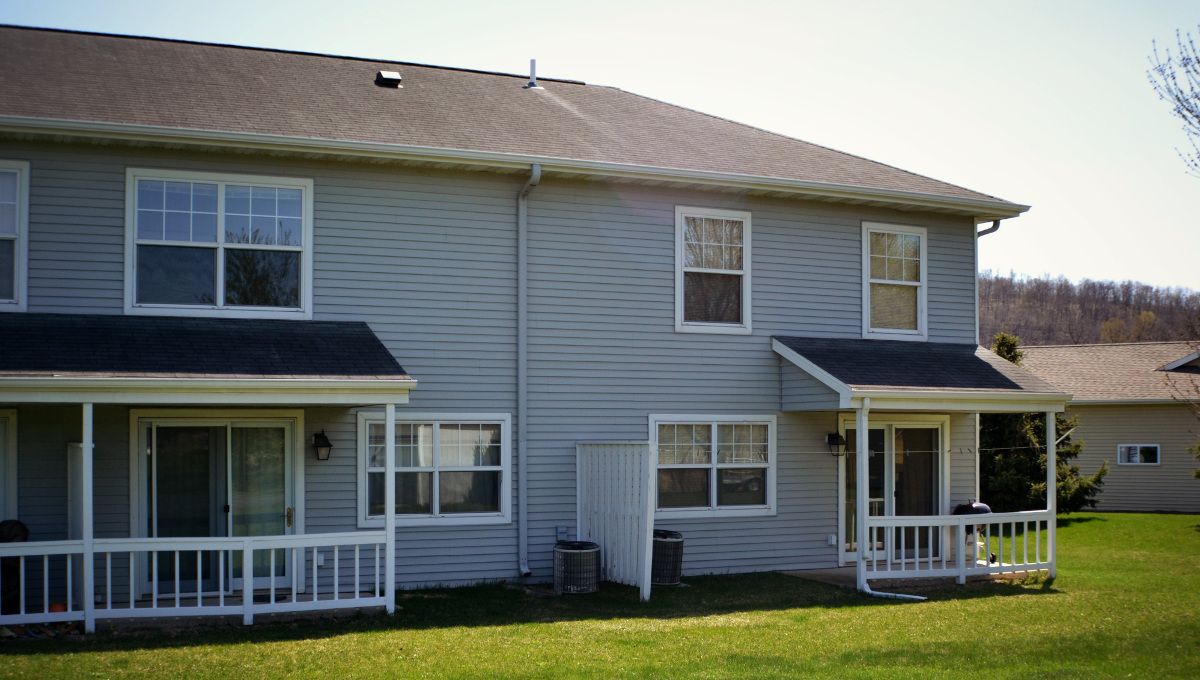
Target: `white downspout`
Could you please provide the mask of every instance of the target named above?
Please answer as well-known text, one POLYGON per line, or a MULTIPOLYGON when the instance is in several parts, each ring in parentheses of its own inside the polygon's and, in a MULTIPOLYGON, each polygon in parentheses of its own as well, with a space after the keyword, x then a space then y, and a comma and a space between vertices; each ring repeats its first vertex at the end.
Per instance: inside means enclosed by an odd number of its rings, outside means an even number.
POLYGON ((528 473, 527 457, 528 399, 528 196, 541 180, 541 164, 532 164, 529 177, 517 195, 517 385, 518 437, 517 446, 518 488, 518 530, 519 572, 522 577, 529 576, 531 572, 528 556, 528 495, 527 491, 528 473))

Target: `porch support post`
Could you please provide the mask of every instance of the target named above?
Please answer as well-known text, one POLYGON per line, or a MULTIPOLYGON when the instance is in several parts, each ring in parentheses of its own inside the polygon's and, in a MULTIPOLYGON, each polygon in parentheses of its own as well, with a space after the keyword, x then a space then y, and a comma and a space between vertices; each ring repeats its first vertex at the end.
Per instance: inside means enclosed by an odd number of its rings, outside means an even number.
POLYGON ((385 407, 385 481, 384 485, 385 495, 384 511, 385 523, 385 561, 386 565, 385 580, 385 606, 387 614, 395 614, 395 585, 396 559, 395 532, 396 528, 395 507, 395 403, 387 403, 385 407))
POLYGON ((95 633, 94 553, 93 500, 94 420, 92 403, 82 403, 81 472, 81 496, 79 500, 82 512, 81 533, 83 548, 83 581, 82 585, 85 633, 95 633))
POLYGON ((863 398, 861 407, 856 410, 856 450, 855 454, 856 474, 856 542, 857 546, 856 579, 858 590, 863 591, 867 590, 866 569, 866 553, 868 541, 867 519, 869 510, 869 486, 868 482, 869 468, 868 462, 869 440, 869 420, 870 398, 863 398))
POLYGON ((1056 425, 1056 416, 1054 412, 1047 411, 1045 415, 1046 425, 1046 475, 1047 497, 1047 528, 1049 575, 1050 579, 1056 577, 1056 524, 1057 502, 1056 425))

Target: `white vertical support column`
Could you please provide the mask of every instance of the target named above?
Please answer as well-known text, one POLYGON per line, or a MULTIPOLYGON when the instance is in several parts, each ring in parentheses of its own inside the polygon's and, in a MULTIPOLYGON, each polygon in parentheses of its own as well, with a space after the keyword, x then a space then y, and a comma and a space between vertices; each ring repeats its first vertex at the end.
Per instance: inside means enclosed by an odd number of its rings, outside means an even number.
POLYGON ((396 528, 395 509, 395 426, 396 416, 394 403, 387 403, 385 407, 385 497, 384 509, 385 523, 385 607, 388 614, 395 614, 395 583, 396 559, 395 532, 396 528))
POLYGON ((857 586, 860 591, 865 591, 867 587, 866 577, 867 523, 869 508, 869 487, 868 483, 869 467, 868 462, 869 440, 869 418, 870 398, 864 398, 860 407, 856 411, 856 450, 855 454, 856 474, 856 539, 857 547, 856 576, 857 586))
POLYGON ((642 562, 639 566, 641 570, 640 597, 641 601, 649 601, 651 593, 654 517, 656 502, 656 475, 657 451, 652 451, 647 444, 642 453, 641 516, 643 524, 641 542, 642 562))
POLYGON ((1056 416, 1054 412, 1047 411, 1045 415, 1046 423, 1046 458, 1047 510, 1049 515, 1047 525, 1049 575, 1050 579, 1056 577, 1056 531, 1057 495, 1056 491, 1057 479, 1056 448, 1056 416))
POLYGON ((93 480, 94 440, 94 411, 92 403, 82 403, 82 439, 81 492, 82 518, 81 535, 83 546, 83 601, 85 633, 95 633, 94 559, 94 527, 93 480))

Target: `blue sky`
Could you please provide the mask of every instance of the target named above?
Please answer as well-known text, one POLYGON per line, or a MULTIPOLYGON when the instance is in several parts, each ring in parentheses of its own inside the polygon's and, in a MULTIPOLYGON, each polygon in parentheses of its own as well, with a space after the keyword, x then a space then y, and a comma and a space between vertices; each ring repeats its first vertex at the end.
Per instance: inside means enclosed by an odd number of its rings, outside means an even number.
POLYGON ((1196 2, 793 2, 624 2, 373 2, 292 0, 288 2, 11 1, 0 5, 0 22, 225 42, 524 73, 530 57, 538 57, 540 73, 618 87, 857 154, 1033 206, 1032 210, 981 241, 981 268, 1023 274, 1123 280, 1200 289, 1200 178, 1188 175, 1175 150, 1187 144, 1177 122, 1150 88, 1145 73, 1153 39, 1171 45, 1175 29, 1198 31, 1200 7, 1196 2))

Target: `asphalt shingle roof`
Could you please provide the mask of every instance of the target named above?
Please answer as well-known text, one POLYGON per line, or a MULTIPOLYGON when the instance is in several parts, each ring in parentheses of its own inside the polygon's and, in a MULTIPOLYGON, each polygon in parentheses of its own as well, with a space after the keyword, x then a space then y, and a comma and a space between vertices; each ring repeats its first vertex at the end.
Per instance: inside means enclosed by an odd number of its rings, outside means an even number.
POLYGON ((0 26, 0 115, 138 125, 515 154, 532 157, 623 164, 656 168, 736 174, 964 199, 1000 201, 994 197, 863 158, 610 87, 543 78, 544 91, 524 90, 525 76, 353 58, 158 39, 0 26), (398 70, 403 76, 403 89, 384 88, 373 84, 377 70, 398 70))
POLYGON ((31 377, 54 376, 91 377, 237 378, 271 378, 408 380, 406 372, 364 322, 258 320, 104 315, 20 314, 0 314, 0 377, 31 377))
POLYGON ((1056 387, 983 348, 965 344, 856 339, 842 339, 795 337, 774 337, 779 341, 853 389, 870 390, 933 390, 953 392, 990 392, 1003 391, 1041 393, 1061 393, 1056 387))
POLYGON ((1192 384, 1200 384, 1200 365, 1185 366, 1169 372, 1159 369, 1200 350, 1200 341, 1079 345, 1025 346, 1022 367, 1074 395, 1072 402, 1127 400, 1174 400, 1192 384))

